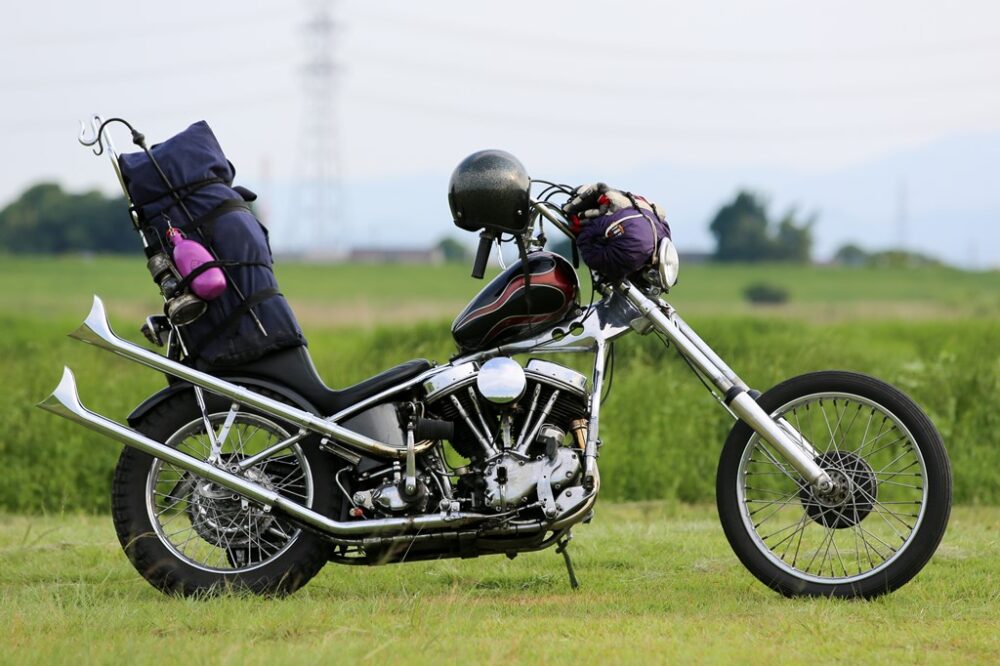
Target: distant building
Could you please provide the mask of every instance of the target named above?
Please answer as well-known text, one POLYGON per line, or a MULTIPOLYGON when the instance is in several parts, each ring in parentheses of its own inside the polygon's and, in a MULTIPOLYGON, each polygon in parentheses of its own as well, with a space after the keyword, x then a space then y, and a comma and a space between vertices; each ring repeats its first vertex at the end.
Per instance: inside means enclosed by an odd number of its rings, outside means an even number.
POLYGON ((679 258, 681 265, 696 264, 708 263, 713 260, 713 252, 692 251, 678 250, 679 258))
POLYGON ((362 248, 353 248, 348 254, 346 261, 354 263, 383 264, 428 264, 435 265, 443 263, 445 258, 443 252, 438 248, 417 249, 407 248, 392 249, 382 248, 362 248))

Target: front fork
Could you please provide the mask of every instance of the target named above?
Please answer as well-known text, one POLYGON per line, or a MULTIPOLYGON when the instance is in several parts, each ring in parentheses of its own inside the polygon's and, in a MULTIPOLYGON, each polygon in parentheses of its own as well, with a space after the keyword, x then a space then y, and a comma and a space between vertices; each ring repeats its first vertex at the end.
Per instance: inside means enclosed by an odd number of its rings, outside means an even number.
POLYGON ((670 306, 650 299, 631 283, 624 282, 618 288, 630 303, 676 346, 681 353, 723 393, 725 403, 733 414, 748 425, 775 448, 801 476, 823 494, 831 492, 836 487, 830 476, 815 460, 817 453, 813 446, 784 419, 773 420, 756 402, 755 395, 739 377, 681 318, 670 306))

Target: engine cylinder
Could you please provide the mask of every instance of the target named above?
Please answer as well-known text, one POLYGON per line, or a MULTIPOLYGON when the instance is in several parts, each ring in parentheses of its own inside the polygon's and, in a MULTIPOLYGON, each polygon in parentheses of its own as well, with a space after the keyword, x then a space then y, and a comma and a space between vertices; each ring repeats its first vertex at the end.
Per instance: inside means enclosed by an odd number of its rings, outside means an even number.
POLYGON ((588 419, 587 377, 573 370, 549 361, 533 359, 522 369, 526 384, 518 399, 505 403, 490 401, 491 390, 484 391, 484 386, 490 386, 490 381, 479 381, 490 364, 498 361, 518 365, 512 360, 501 356, 487 362, 480 370, 472 362, 451 368, 428 380, 424 385, 429 414, 455 423, 455 435, 450 441, 457 452, 470 459, 484 459, 506 448, 515 448, 519 442, 525 451, 533 446, 537 435, 545 425, 554 426, 564 432, 574 431, 574 422, 588 419))

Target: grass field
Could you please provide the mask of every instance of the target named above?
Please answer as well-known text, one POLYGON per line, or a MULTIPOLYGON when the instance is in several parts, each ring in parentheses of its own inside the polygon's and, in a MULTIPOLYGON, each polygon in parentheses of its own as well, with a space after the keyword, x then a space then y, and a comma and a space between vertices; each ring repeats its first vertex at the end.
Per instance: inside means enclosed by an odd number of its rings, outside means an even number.
MULTIPOLYGON (((746 315, 831 321, 857 319, 941 319, 959 317, 1000 318, 1000 272, 968 273, 942 267, 907 270, 853 269, 786 265, 682 266, 681 280, 669 300, 689 318, 704 315, 746 315), (786 305, 756 309, 743 301, 743 289, 761 281, 788 289, 791 298, 786 305)), ((431 266, 278 263, 276 270, 281 286, 307 329, 353 327, 431 319, 450 321, 484 284, 469 277, 469 266, 454 264, 431 266)), ((158 295, 151 285, 142 260, 136 257, 65 258, 61 259, 6 257, 0 265, 0 311, 48 318, 83 315, 93 293, 106 297, 111 313, 138 319, 162 307, 158 295)))
MULTIPOLYGON (((767 387, 793 374, 833 367, 874 373, 904 388, 927 410, 944 436, 954 467, 957 507, 939 553, 915 581, 890 596, 869 603, 781 598, 750 577, 730 551, 712 508, 715 468, 730 421, 675 356, 652 338, 628 337, 618 344, 614 388, 603 409, 602 498, 594 524, 578 527, 572 549, 583 589, 570 591, 560 556, 551 551, 506 559, 452 560, 373 569, 329 566, 306 588, 287 600, 230 597, 199 602, 163 597, 140 578, 120 551, 106 509, 118 446, 32 406, 52 389, 64 363, 76 369, 84 404, 121 422, 139 399, 163 386, 162 376, 65 338, 89 308, 91 293, 103 295, 118 333, 135 341, 142 316, 160 307, 139 259, 28 259, 7 257, 0 265, 0 417, 0 458, 5 462, 0 498, 0 661, 4 663, 358 663, 512 663, 816 662, 995 663, 1000 657, 1000 507, 1000 481, 1000 273, 971 274, 941 269, 866 271, 778 266, 690 267, 670 299, 694 326, 753 386, 767 387), (789 288, 791 299, 787 305, 757 309, 742 302, 742 289, 759 281, 789 288), (661 499, 671 501, 612 504, 611 500, 661 499)), ((291 265, 280 266, 278 276, 310 339, 312 355, 330 385, 345 386, 413 356, 444 360, 453 352, 447 322, 482 284, 468 279, 466 266, 412 267, 291 265)))
MULTIPOLYGON (((1000 273, 972 274, 939 269, 887 272, 794 267, 700 267, 693 269, 672 300, 697 330, 753 385, 764 389, 791 375, 828 368, 852 369, 880 376, 909 392, 929 413, 944 436, 954 465, 956 501, 1000 504, 1000 273), (788 307, 751 309, 740 301, 741 285, 770 276, 767 281, 788 286, 794 295, 788 307), (902 313, 927 312, 940 306, 949 316, 904 318, 902 313), (685 309, 689 284, 701 301, 685 309)), ((34 404, 52 390, 65 363, 76 370, 84 404, 121 422, 140 399, 164 386, 163 376, 65 338, 87 312, 93 292, 104 296, 117 332, 136 341, 142 316, 157 307, 140 259, 11 259, 0 264, 0 356, 0 420, 5 424, 0 448, 6 467, 0 490, 0 509, 11 511, 106 510, 111 477, 119 447, 83 429, 35 409, 34 404)), ((436 312, 445 304, 450 315, 479 284, 468 279, 465 266, 415 267, 290 265, 281 267, 282 287, 301 317, 315 362, 331 386, 346 386, 412 357, 446 360, 454 351, 446 319, 436 312), (410 308, 404 322, 330 319, 330 312, 354 312, 361 301, 370 312, 396 312, 395 299, 410 308)), ((730 421, 674 354, 652 338, 632 336, 616 345, 616 370, 612 393, 604 405, 602 466, 605 498, 622 500, 669 499, 696 502, 712 501, 715 465, 730 421)))
POLYGON ((553 551, 524 555, 510 562, 502 557, 420 563, 369 569, 328 565, 304 590, 281 601, 239 597, 194 601, 164 597, 139 578, 118 547, 109 518, 68 515, 33 517, 0 516, 0 610, 2 662, 12 664, 81 662, 183 664, 448 663, 926 663, 941 664, 996 663, 1000 653, 1000 572, 995 555, 1000 544, 1000 508, 958 508, 938 555, 916 579, 892 595, 869 602, 782 598, 753 579, 730 552, 712 507, 656 503, 599 506, 594 523, 577 528, 572 550, 582 588, 570 590, 561 558, 553 551))

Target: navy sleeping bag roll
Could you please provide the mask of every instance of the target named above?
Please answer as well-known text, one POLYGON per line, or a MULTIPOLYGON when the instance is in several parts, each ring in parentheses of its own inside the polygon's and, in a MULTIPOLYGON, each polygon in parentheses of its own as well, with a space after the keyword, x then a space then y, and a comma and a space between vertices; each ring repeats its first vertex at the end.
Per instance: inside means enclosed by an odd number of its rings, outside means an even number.
POLYGON ((145 153, 122 154, 119 159, 122 174, 152 254, 168 246, 165 233, 170 225, 179 229, 189 238, 205 245, 224 264, 229 284, 221 297, 209 302, 204 315, 181 329, 191 362, 199 359, 213 365, 231 365, 250 362, 272 351, 305 345, 306 341, 290 307, 280 292, 272 269, 272 258, 266 230, 258 221, 241 194, 232 187, 235 169, 225 156, 214 134, 206 122, 200 121, 170 139, 151 148, 151 152, 184 204, 182 209, 145 153), (264 326, 262 332, 251 314, 250 308, 264 326))

